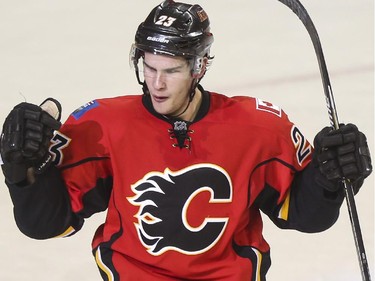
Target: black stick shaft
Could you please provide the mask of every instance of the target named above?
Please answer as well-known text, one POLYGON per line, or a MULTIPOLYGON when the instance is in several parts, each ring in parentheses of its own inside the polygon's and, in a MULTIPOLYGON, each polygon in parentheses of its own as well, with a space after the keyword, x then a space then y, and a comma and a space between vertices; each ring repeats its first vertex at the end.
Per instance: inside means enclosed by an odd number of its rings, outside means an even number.
MULTIPOLYGON (((338 129, 339 125, 338 116, 335 104, 333 93, 323 52, 319 37, 316 29, 309 15, 303 5, 297 0, 278 0, 291 9, 299 18, 302 21, 308 32, 312 41, 319 65, 328 111, 331 124, 333 128, 338 129)), ((343 179, 342 183, 344 187, 346 200, 349 214, 353 233, 363 281, 371 281, 370 274, 361 231, 358 214, 354 197, 353 187, 349 180, 343 179)))

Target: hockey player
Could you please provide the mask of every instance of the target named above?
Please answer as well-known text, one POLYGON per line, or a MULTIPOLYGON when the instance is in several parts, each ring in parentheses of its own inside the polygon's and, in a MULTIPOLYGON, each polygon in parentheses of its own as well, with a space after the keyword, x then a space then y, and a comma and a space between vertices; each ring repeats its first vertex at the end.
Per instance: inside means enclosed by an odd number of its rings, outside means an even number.
POLYGON ((200 83, 211 63, 210 48, 213 40, 208 17, 202 7, 167 0, 153 9, 144 22, 139 25, 131 53, 131 58, 138 81, 143 86, 143 95, 117 97, 94 100, 77 109, 60 128, 58 113, 62 109, 57 101, 49 98, 41 107, 27 103, 18 104, 6 118, 1 139, 2 168, 14 205, 15 219, 20 230, 29 237, 43 239, 59 236, 69 236, 80 230, 85 220, 95 213, 107 210, 107 219, 96 231, 92 245, 93 253, 103 280, 264 280, 270 265, 270 248, 262 235, 261 210, 279 227, 311 233, 326 230, 336 222, 344 196, 341 182, 343 178, 350 180, 357 192, 372 170, 370 156, 365 135, 352 124, 343 125, 337 130, 327 127, 316 135, 313 148, 301 132, 276 105, 251 97, 229 97, 205 90, 200 83), (45 111, 56 114, 57 120, 45 111), (49 110, 41 110, 49 103, 49 110))

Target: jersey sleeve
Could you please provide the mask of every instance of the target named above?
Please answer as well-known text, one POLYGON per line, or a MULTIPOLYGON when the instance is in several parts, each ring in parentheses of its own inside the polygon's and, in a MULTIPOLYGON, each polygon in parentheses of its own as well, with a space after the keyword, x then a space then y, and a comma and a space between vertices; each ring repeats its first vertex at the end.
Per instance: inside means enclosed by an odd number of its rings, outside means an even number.
POLYGON ((291 122, 286 114, 276 106, 262 101, 258 101, 257 106, 263 105, 262 112, 263 126, 272 127, 273 133, 267 137, 272 139, 265 141, 271 152, 270 156, 259 163, 252 173, 251 181, 253 186, 260 186, 261 190, 255 200, 255 205, 261 209, 277 226, 281 228, 296 229, 305 232, 316 232, 324 230, 331 226, 337 219, 343 197, 340 195, 327 194, 322 187, 315 182, 315 176, 318 171, 311 163, 313 148, 302 132, 295 124, 291 122))
POLYGON ((20 186, 6 182, 8 187, 13 204, 13 212, 17 226, 22 233, 31 238, 38 239, 46 239, 63 235, 74 229, 79 230, 83 223, 72 212, 69 197, 66 188, 59 171, 55 166, 51 166, 42 174, 37 176, 35 182, 27 186, 20 186))
POLYGON ((51 142, 50 152, 54 159, 54 164, 45 173, 36 176, 36 181, 28 186, 18 186, 7 183, 14 206, 14 215, 18 228, 26 235, 32 238, 41 239, 70 236, 81 229, 85 219, 98 212, 106 210, 112 189, 112 169, 109 154, 106 147, 105 133, 99 117, 104 115, 99 111, 99 101, 93 101, 80 108, 71 115, 58 132, 54 136, 51 142))
POLYGON ((106 210, 111 192, 112 188, 112 170, 106 137, 105 128, 102 121, 104 112, 102 112, 100 101, 92 101, 74 112, 70 116, 60 130, 53 139, 53 144, 51 147, 51 151, 54 156, 54 160, 60 171, 69 195, 72 211, 75 215, 81 219, 89 218, 92 214, 106 210))

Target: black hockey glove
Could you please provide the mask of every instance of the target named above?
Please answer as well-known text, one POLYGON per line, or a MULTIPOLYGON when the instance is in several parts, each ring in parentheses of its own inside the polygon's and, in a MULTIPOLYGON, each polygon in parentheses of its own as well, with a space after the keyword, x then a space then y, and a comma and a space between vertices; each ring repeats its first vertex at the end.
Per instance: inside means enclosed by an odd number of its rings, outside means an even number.
POLYGON ((3 125, 3 129, 1 139, 0 151, 3 162, 2 169, 7 182, 15 185, 26 181, 28 169, 32 167, 35 174, 40 174, 44 172, 50 164, 51 160, 51 156, 49 150, 50 141, 53 135, 53 131, 59 129, 61 125, 60 121, 61 115, 61 106, 59 102, 53 99, 49 98, 39 106, 24 102, 17 105, 8 115, 3 125))
POLYGON ((313 157, 313 164, 319 168, 320 173, 315 180, 327 190, 333 192, 338 191, 344 178, 349 180, 352 184, 356 194, 362 185, 365 178, 370 175, 372 171, 371 158, 365 135, 353 124, 340 124, 340 128, 334 131, 332 127, 326 127, 317 134, 314 140, 315 151, 313 157))

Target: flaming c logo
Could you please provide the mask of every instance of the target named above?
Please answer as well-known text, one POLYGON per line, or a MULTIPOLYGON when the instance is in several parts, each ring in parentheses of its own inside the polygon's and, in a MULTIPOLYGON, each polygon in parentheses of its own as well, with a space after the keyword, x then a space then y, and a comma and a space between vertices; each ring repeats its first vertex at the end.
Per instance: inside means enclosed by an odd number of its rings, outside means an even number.
POLYGON ((166 169, 164 173, 158 172, 152 172, 147 174, 140 180, 131 186, 132 190, 136 195, 127 199, 132 205, 140 207, 135 217, 137 221, 135 225, 140 240, 149 253, 156 256, 164 253, 169 250, 172 250, 189 255, 196 255, 206 251, 213 247, 220 239, 224 232, 228 223, 229 217, 212 217, 209 213, 204 214, 204 218, 198 227, 190 225, 187 219, 189 207, 196 196, 203 192, 209 192, 210 195, 209 204, 217 204, 230 203, 232 200, 232 184, 229 176, 223 168, 210 164, 197 164, 175 172, 166 169))

